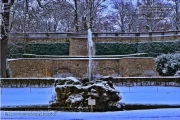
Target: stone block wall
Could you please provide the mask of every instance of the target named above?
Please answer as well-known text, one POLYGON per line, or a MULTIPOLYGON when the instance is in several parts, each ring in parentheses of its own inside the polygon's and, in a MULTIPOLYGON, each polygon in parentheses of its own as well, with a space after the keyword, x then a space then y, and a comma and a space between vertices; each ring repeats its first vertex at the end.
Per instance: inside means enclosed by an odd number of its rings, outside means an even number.
POLYGON ((65 42, 69 41, 69 38, 11 38, 10 37, 9 42, 17 42, 18 44, 18 42, 27 44, 30 43, 50 43, 57 42, 55 43, 61 42, 65 42))
POLYGON ((69 54, 71 56, 87 56, 88 51, 87 50, 87 39, 83 38, 72 38, 74 39, 70 39, 69 54))
MULTIPOLYGON (((87 76, 87 71, 88 61, 87 59, 79 58, 49 59, 42 59, 38 58, 40 59, 22 59, 12 60, 8 61, 9 67, 11 73, 11 77, 16 78, 20 78, 47 77, 53 77, 53 75, 68 73, 70 73, 75 77, 83 78, 87 76)), ((107 58, 105 59, 95 59, 93 63, 92 72, 93 75, 99 74, 105 76, 111 76, 115 77, 119 76, 124 77, 131 77, 146 76, 145 73, 147 70, 154 72, 155 75, 157 75, 155 68, 155 63, 153 58, 107 58)))
POLYGON ((53 73, 54 75, 67 73, 71 73, 73 76, 82 78, 85 77, 85 76, 87 72, 87 60, 79 59, 80 60, 66 59, 55 59, 57 60, 53 60, 53 67, 54 73, 53 73))
POLYGON ((156 71, 155 64, 155 60, 153 58, 149 58, 145 57, 147 58, 124 58, 120 60, 119 65, 120 63, 119 67, 120 65, 121 76, 126 77, 130 77, 143 76, 147 76, 145 77, 149 76, 151 77, 156 76, 158 75, 156 71))
POLYGON ((37 78, 44 77, 51 77, 52 75, 52 60, 48 59, 18 59, 16 60, 12 60, 8 61, 9 66, 10 70, 11 77, 16 78, 23 78, 30 77, 28 78, 39 77, 37 78))

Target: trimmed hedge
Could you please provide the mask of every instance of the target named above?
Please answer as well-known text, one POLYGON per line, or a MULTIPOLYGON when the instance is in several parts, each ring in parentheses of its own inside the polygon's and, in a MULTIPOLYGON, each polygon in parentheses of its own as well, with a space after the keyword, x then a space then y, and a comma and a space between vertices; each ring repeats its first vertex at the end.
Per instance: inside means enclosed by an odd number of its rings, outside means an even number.
POLYGON ((69 43, 67 42, 63 43, 38 43, 28 44, 26 47, 26 53, 30 54, 45 55, 69 55, 69 43))
POLYGON ((163 53, 167 54, 168 53, 175 53, 176 51, 180 51, 180 40, 176 40, 178 41, 174 41, 156 42, 148 42, 130 43, 96 43, 96 55, 122 55, 126 54, 143 53, 148 53, 150 57, 155 57, 163 53))
POLYGON ((96 51, 96 55, 118 55, 131 54, 138 53, 137 50, 137 45, 139 44, 135 43, 96 43, 95 46, 96 51))
POLYGON ((180 50, 180 41, 176 41, 172 42, 173 41, 169 42, 171 41, 167 41, 163 42, 143 42, 138 44, 138 52, 151 53, 162 53, 166 54, 169 53, 173 53, 180 50))

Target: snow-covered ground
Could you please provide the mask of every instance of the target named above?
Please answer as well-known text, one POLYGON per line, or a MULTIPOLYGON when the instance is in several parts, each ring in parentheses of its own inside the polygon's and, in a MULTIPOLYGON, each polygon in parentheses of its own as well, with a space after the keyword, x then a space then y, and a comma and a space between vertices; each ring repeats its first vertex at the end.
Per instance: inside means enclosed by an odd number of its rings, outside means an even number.
POLYGON ((180 87, 175 87, 153 86, 140 86, 126 87, 122 86, 124 87, 116 87, 116 89, 122 93, 119 94, 123 97, 122 98, 121 102, 123 102, 127 104, 160 104, 164 104, 173 105, 177 104, 180 105, 180 87))
POLYGON ((54 94, 55 93, 54 88, 2 88, 1 91, 1 106, 7 106, 24 105, 35 105, 48 104, 51 99, 52 94, 54 94))
POLYGON ((95 113, 89 112, 59 112, 51 111, 53 112, 47 111, 37 111, 24 111, 20 112, 16 111, 2 111, 1 116, 2 114, 2 120, 11 120, 9 119, 18 120, 24 120, 22 119, 29 120, 41 119, 46 120, 180 120, 180 109, 155 109, 153 110, 141 110, 127 111, 109 112, 93 112, 95 113))
MULTIPOLYGON (((95 119, 102 120, 156 120, 180 120, 180 109, 174 109, 165 109, 143 110, 126 111, 110 112, 105 112, 97 113, 99 112, 94 113, 88 112, 69 112, 41 111, 24 111, 20 112, 16 111, 1 111, 1 119, 5 119, 7 120, 11 119, 16 120, 23 119, 34 120, 32 119, 57 120, 97 120, 95 119)), ((125 102, 127 104, 165 104, 172 105, 176 104, 180 105, 180 87, 170 87, 158 86, 160 87, 154 86, 133 86, 135 87, 116 86, 115 88, 120 91, 120 96, 121 94, 122 98, 121 102, 125 102)), ((2 88, 1 93, 1 104, 2 106, 25 105, 27 105, 48 104, 51 97, 54 92, 54 88, 2 88)))
MULTIPOLYGON (((123 102, 127 104, 137 104, 135 103, 142 104, 167 104, 171 105, 178 104, 180 105, 180 87, 170 87, 158 86, 160 87, 154 86, 134 86, 132 87, 119 86, 115 87, 119 92, 120 90, 120 96, 121 94, 122 98, 121 102, 123 102)), ((5 106, 22 105, 31 105, 44 104, 48 104, 51 99, 52 94, 54 94, 55 93, 54 88, 2 88, 1 91, 1 106, 5 106)))

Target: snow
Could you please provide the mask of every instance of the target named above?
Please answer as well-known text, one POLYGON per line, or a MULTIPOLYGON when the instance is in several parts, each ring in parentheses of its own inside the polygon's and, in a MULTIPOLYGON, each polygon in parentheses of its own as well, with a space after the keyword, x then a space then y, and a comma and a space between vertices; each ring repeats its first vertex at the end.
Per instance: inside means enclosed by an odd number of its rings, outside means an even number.
POLYGON ((53 88, 1 88, 1 106, 6 106, 23 105, 35 105, 48 104, 50 99, 51 99, 52 95, 55 93, 55 89, 53 88))
POLYGON ((127 104, 161 104, 176 105, 176 104, 180 105, 180 88, 178 87, 173 87, 167 86, 169 87, 157 86, 142 86, 144 87, 139 86, 127 87, 123 86, 121 87, 116 87, 114 88, 121 92, 120 93, 120 94, 122 97, 121 102, 123 102, 127 104))
MULTIPOLYGON (((35 119, 54 120, 97 120, 95 119, 102 120, 145 120, 180 120, 180 108, 174 108, 172 109, 164 109, 142 110, 125 111, 107 112, 78 112, 44 111, 1 111, 2 120, 6 119, 7 120, 11 119, 15 120, 24 119, 31 120, 35 119)), ((120 90, 120 95, 122 96, 122 100, 119 102, 125 102, 125 104, 167 104, 172 105, 176 104, 180 105, 180 88, 178 87, 173 87, 167 86, 169 87, 159 86, 135 86, 131 87, 121 86, 115 86, 115 87, 119 92, 120 90)), ((1 95, 1 102, 2 106, 21 105, 31 105, 44 104, 48 104, 51 97, 54 93, 55 92, 55 88, 2 88, 1 95)), ((73 98, 79 98, 73 100, 78 100, 81 97, 75 97, 73 98)))
MULTIPOLYGON (((173 87, 167 86, 169 87, 161 86, 135 86, 131 87, 121 86, 115 86, 115 89, 119 91, 122 98, 120 102, 123 102, 127 104, 166 104, 173 105, 177 104, 180 105, 180 88, 178 87, 173 87)), ((55 88, 53 87, 51 88, 2 88, 1 95, 1 102, 2 106, 24 105, 29 105, 44 104, 48 104, 51 99, 52 96, 55 92, 55 88)))
POLYGON ((70 84, 66 85, 57 85, 56 88, 62 89, 63 88, 72 87, 73 86, 77 88, 77 89, 81 89, 81 85, 75 85, 70 84))
POLYGON ((70 95, 66 101, 70 102, 71 103, 75 103, 83 100, 83 99, 82 95, 78 94, 72 94, 74 95, 70 95))
POLYGON ((65 78, 54 78, 57 80, 70 80, 75 82, 75 83, 80 81, 76 78, 74 77, 67 77, 65 78))
POLYGON ((2 120, 7 119, 19 120, 22 119, 32 120, 36 119, 53 120, 179 120, 180 118, 180 109, 178 108, 174 109, 163 109, 147 110, 143 110, 127 111, 109 112, 93 112, 95 113, 89 112, 64 112, 46 111, 38 111, 40 112, 34 111, 20 111, 22 112, 14 111, 3 111, 1 112, 2 118, 2 120))

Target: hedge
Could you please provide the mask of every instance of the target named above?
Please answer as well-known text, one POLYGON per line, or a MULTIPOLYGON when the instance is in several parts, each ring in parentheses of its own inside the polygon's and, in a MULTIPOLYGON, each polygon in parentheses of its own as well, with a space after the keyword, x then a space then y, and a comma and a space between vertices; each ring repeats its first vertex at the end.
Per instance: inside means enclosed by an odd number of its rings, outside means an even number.
POLYGON ((162 53, 166 54, 169 53, 173 53, 177 51, 180 51, 180 41, 175 41, 173 42, 168 41, 164 42, 143 42, 138 44, 138 52, 151 53, 162 53))
MULTIPOLYGON (((176 51, 180 51, 180 40, 175 40, 177 41, 173 41, 155 42, 148 42, 128 43, 118 43, 114 42, 108 43, 110 42, 95 43, 96 55, 123 55, 139 53, 148 53, 148 56, 151 57, 156 57, 161 54, 164 53, 164 54, 171 53, 175 53, 176 51)), ((37 43, 29 44, 24 47, 23 44, 17 44, 19 45, 14 44, 9 45, 7 58, 16 58, 17 56, 22 57, 23 52, 24 53, 27 54, 46 55, 69 55, 69 42, 66 42, 62 43, 37 43)))
POLYGON ((180 40, 176 40, 178 41, 174 41, 156 42, 148 42, 130 43, 100 43, 96 43, 96 55, 122 55, 126 54, 143 53, 149 53, 149 56, 154 57, 155 57, 163 53, 167 54, 168 53, 175 53, 176 51, 180 51, 180 40))
POLYGON ((28 44, 26 47, 26 53, 30 54, 45 55, 69 55, 69 43, 67 42, 63 43, 38 43, 28 44))
POLYGON ((102 42, 104 43, 96 43, 95 46, 96 51, 96 55, 118 55, 131 54, 138 53, 137 50, 137 45, 139 44, 135 43, 106 43, 102 42))

